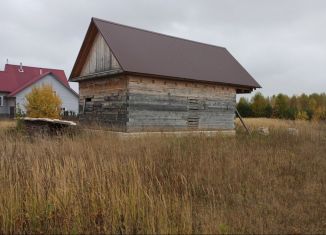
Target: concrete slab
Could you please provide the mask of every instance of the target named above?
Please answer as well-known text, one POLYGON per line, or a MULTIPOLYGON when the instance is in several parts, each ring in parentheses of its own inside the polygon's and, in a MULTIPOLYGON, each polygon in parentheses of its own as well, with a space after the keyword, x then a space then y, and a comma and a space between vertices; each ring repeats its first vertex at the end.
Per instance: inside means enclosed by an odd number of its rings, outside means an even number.
MULTIPOLYGON (((215 131, 184 131, 164 132, 135 132, 129 133, 123 132, 107 131, 105 131, 113 134, 123 138, 132 137, 138 137, 157 136, 155 137, 168 136, 182 137, 191 136, 199 136, 201 135, 209 137, 220 136, 235 136, 236 132, 235 130, 217 130, 215 131)), ((104 131, 102 130, 91 130, 94 131, 104 131)))

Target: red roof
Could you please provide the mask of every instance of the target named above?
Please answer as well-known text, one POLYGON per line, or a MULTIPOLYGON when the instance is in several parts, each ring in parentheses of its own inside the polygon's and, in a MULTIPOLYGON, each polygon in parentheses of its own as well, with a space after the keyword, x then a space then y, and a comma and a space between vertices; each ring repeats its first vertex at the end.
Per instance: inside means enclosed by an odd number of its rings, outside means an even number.
POLYGON ((65 74, 63 70, 43 68, 35 67, 23 66, 23 72, 19 72, 20 66, 18 65, 5 64, 5 71, 0 71, 0 92, 16 93, 15 94, 42 78, 46 75, 50 73, 54 75, 58 81, 71 90, 65 74))

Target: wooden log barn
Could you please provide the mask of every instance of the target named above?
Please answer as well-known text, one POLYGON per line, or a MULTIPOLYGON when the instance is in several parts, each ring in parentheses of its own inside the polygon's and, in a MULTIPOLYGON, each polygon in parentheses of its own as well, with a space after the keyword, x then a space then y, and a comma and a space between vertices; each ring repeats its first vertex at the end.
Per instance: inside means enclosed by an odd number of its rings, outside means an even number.
POLYGON ((79 82, 80 104, 79 102, 80 123, 95 123, 114 130, 128 132, 151 131, 215 130, 234 130, 234 125, 236 102, 236 94, 243 93, 249 93, 260 86, 252 77, 225 48, 173 37, 153 32, 106 21, 100 19, 92 18, 90 25, 70 76, 70 82, 79 82))

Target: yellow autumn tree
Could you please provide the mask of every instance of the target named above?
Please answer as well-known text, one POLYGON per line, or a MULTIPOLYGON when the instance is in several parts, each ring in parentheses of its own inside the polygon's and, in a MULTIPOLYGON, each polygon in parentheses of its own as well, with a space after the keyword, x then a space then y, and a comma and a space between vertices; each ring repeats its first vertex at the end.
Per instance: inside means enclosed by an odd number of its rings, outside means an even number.
POLYGON ((51 85, 45 85, 38 87, 34 87, 31 92, 26 95, 26 102, 25 106, 26 110, 26 113, 28 117, 39 118, 60 118, 60 115, 62 102, 59 96, 56 94, 51 85))

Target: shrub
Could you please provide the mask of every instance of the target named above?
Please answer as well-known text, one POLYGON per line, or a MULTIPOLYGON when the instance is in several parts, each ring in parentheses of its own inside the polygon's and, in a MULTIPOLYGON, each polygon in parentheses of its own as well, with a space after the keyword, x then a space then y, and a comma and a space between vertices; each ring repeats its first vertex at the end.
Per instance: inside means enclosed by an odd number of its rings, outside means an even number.
POLYGON ((17 104, 16 107, 16 118, 20 118, 25 116, 25 112, 23 111, 19 104, 17 104))
POLYGON ((300 111, 296 114, 295 119, 298 120, 309 120, 309 118, 308 114, 304 111, 300 111))
POLYGON ((57 95, 56 94, 51 85, 44 85, 42 86, 33 88, 31 92, 25 96, 27 101, 25 106, 27 115, 28 117, 39 118, 60 118, 61 106, 62 102, 59 96, 57 95))

